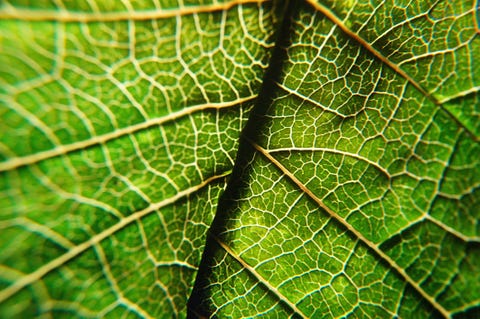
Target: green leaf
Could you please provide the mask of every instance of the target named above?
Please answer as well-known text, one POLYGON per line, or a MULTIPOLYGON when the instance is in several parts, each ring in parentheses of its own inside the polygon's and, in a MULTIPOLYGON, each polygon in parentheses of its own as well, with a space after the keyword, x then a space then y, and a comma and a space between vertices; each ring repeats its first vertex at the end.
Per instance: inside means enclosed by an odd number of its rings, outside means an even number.
POLYGON ((272 57, 282 68, 265 81, 261 99, 250 118, 231 183, 221 201, 190 303, 192 315, 225 318, 269 317, 322 318, 341 317, 378 318, 477 317, 480 312, 480 163, 478 90, 480 82, 480 40, 477 27, 471 22, 474 11, 470 3, 441 1, 360 3, 361 2, 299 2, 289 9, 278 49, 272 57))
POLYGON ((11 3, 2 2, 0 26, 0 160, 0 318, 63 317, 185 317, 187 297, 191 292, 205 242, 206 232, 215 213, 218 198, 232 169, 240 132, 256 98, 273 43, 279 11, 270 4, 238 4, 234 2, 210 2, 190 4, 137 2, 101 1, 97 3, 80 1, 66 2, 61 5, 36 1, 34 5, 19 2, 11 3))
POLYGON ((0 278, 0 317, 155 317, 159 318, 186 317, 187 305, 191 317, 298 317, 302 318, 359 317, 375 318, 476 317, 480 315, 480 142, 480 63, 478 12, 474 1, 371 2, 339 1, 207 1, 82 1, 60 2, 20 0, 0 3, 0 278))

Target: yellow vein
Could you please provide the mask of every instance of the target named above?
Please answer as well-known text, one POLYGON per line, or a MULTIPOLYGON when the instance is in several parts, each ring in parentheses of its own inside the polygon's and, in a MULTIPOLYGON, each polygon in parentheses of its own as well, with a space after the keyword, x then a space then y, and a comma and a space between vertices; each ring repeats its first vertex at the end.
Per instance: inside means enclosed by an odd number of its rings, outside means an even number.
POLYGON ((228 171, 209 178, 199 184, 186 189, 160 202, 153 204, 122 219, 117 223, 110 227, 95 235, 90 239, 72 248, 62 255, 52 260, 35 271, 19 279, 5 289, 0 292, 0 304, 4 301, 25 287, 39 280, 50 272, 56 269, 80 254, 122 229, 134 222, 139 220, 155 211, 173 203, 198 191, 212 182, 230 175, 231 171, 228 171))
POLYGON ((10 5, 5 5, 0 12, 0 19, 15 19, 31 21, 48 21, 71 22, 90 22, 99 21, 103 22, 114 21, 135 20, 139 21, 144 20, 168 18, 179 16, 218 11, 227 10, 237 5, 253 3, 263 3, 269 0, 235 0, 222 3, 216 3, 207 5, 189 6, 184 6, 180 8, 148 10, 142 11, 104 12, 76 12, 64 10, 46 10, 20 9, 10 5))
POLYGON ((274 293, 279 299, 287 305, 297 314, 304 318, 309 318, 301 311, 275 287, 274 287, 264 278, 251 266, 241 257, 237 254, 227 245, 216 236, 213 233, 209 232, 209 236, 215 240, 226 252, 238 262, 252 275, 268 289, 274 293))
POLYGON ((480 35, 480 22, 477 18, 477 11, 479 10, 478 5, 478 0, 471 0, 473 5, 472 7, 473 17, 473 22, 475 29, 478 35, 479 33, 480 35))
POLYGON ((81 150, 96 145, 104 143, 117 138, 159 125, 175 120, 193 113, 209 109, 221 109, 230 107, 253 100, 257 96, 250 96, 232 101, 221 103, 215 103, 203 104, 183 109, 179 111, 171 113, 163 117, 151 119, 147 121, 116 130, 102 135, 95 136, 87 140, 80 141, 64 145, 59 145, 51 149, 21 157, 12 158, 0 163, 0 172, 17 168, 22 166, 29 165, 51 158, 66 154, 74 151, 81 150))
POLYGON ((445 317, 450 317, 450 313, 431 296, 415 281, 389 256, 382 251, 379 246, 369 240, 351 225, 343 218, 337 214, 324 204, 322 200, 318 197, 310 190, 295 176, 266 150, 247 137, 244 137, 255 149, 263 155, 275 165, 301 189, 305 193, 311 198, 332 217, 340 223, 384 260, 392 267, 424 298, 437 310, 445 317))

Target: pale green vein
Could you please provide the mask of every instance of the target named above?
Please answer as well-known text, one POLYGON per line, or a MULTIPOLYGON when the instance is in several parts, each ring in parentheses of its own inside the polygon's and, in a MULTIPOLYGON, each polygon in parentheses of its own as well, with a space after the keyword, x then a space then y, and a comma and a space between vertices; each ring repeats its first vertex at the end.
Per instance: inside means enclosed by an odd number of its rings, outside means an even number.
POLYGON ((118 285, 117 281, 111 271, 110 265, 101 246, 99 245, 94 245, 95 252, 101 263, 102 267, 102 271, 104 275, 107 279, 115 294, 117 298, 117 303, 124 305, 127 308, 131 310, 135 313, 140 314, 142 318, 153 319, 154 317, 152 316, 139 306, 127 298, 122 292, 118 285))
POLYGON ((281 83, 276 82, 275 84, 281 89, 288 93, 312 104, 319 107, 324 110, 344 119, 345 118, 355 116, 359 114, 362 110, 362 109, 358 110, 357 112, 347 116, 335 110, 321 104, 317 101, 301 93, 296 90, 293 90, 281 83))
POLYGON ((450 313, 430 295, 415 281, 407 274, 405 270, 401 267, 389 256, 382 251, 379 246, 366 238, 362 233, 357 230, 344 219, 324 204, 322 200, 318 197, 309 189, 294 175, 265 149, 247 137, 244 137, 254 148, 268 159, 296 184, 299 188, 311 198, 332 217, 339 222, 360 240, 384 260, 394 269, 424 298, 437 310, 445 317, 450 318, 450 313))
MULTIPOLYGON (((8 227, 20 227, 32 233, 36 233, 53 242, 65 249, 69 249, 75 246, 71 241, 51 228, 36 222, 28 217, 18 217, 11 220, 5 221, 0 222, 0 229, 4 229, 8 227)), ((6 254, 5 250, 1 253, 6 254)), ((11 248, 14 249, 14 247, 11 248)))
POLYGON ((468 236, 464 234, 450 226, 437 219, 426 213, 421 215, 416 219, 411 221, 408 225, 398 230, 397 234, 399 234, 417 224, 421 223, 425 221, 429 221, 436 225, 447 233, 465 242, 474 243, 480 243, 480 236, 468 236))
POLYGON ((0 12, 0 19, 15 19, 33 21, 49 21, 72 22, 91 22, 100 21, 102 22, 128 20, 144 20, 168 18, 180 16, 226 10, 238 5, 253 3, 263 3, 270 0, 234 0, 229 2, 195 6, 183 6, 179 8, 169 9, 164 9, 137 11, 107 12, 76 12, 65 10, 46 10, 17 8, 9 4, 4 4, 0 12))
POLYGON ((52 260, 46 264, 40 267, 35 271, 22 277, 0 292, 0 303, 1 303, 25 287, 39 280, 50 272, 56 269, 88 249, 94 246, 115 233, 123 229, 132 223, 139 220, 157 210, 174 203, 180 199, 193 194, 214 181, 225 177, 231 174, 231 170, 227 172, 213 176, 196 185, 179 192, 173 196, 157 203, 151 204, 145 208, 130 215, 122 219, 117 223, 112 226, 93 236, 88 240, 74 247, 62 255, 52 260))
POLYGON ((251 266, 240 256, 236 253, 226 244, 216 236, 209 231, 209 236, 213 238, 221 247, 245 269, 269 290, 274 293, 277 298, 283 302, 288 306, 297 314, 304 318, 309 318, 303 312, 299 310, 295 304, 294 304, 280 292, 277 288, 273 286, 264 278, 251 266))
POLYGON ((439 103, 444 104, 455 99, 464 97, 468 95, 478 93, 480 90, 480 86, 476 86, 464 91, 461 91, 452 96, 444 97, 440 100, 439 99, 439 103))
POLYGON ((232 101, 220 103, 214 103, 202 104, 186 108, 176 112, 173 112, 163 117, 156 118, 120 129, 101 135, 95 136, 87 140, 78 141, 70 144, 60 145, 48 150, 20 157, 12 158, 0 163, 0 172, 14 169, 22 166, 34 164, 44 160, 87 148, 95 145, 102 144, 114 139, 146 129, 166 123, 194 113, 206 110, 218 110, 231 107, 253 100, 257 96, 249 96, 232 101))
POLYGON ((366 163, 374 167, 378 170, 382 172, 386 177, 390 178, 392 177, 388 171, 377 163, 365 157, 358 154, 330 148, 314 147, 287 147, 289 148, 284 148, 266 149, 270 154, 280 152, 322 152, 335 154, 353 158, 366 163))

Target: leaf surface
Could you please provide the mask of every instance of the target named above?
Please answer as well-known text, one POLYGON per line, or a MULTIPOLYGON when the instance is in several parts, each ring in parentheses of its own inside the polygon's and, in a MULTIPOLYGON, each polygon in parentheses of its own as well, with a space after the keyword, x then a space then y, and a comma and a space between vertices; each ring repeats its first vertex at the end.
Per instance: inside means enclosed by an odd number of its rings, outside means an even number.
POLYGON ((188 306, 191 317, 264 317, 283 318, 377 317, 381 318, 472 317, 480 316, 480 214, 480 115, 480 50, 478 9, 476 1, 292 1, 283 16, 285 1, 64 1, 2 1, 0 5, 0 206, 0 317, 155 317, 186 317, 186 303, 196 279, 188 306), (216 212, 215 220, 207 238, 207 230, 216 212))
POLYGON ((223 1, 182 3, 172 2, 69 1, 64 3, 45 1, 2 2, 0 13, 0 208, 0 317, 10 318, 109 317, 114 318, 185 317, 187 297, 191 290, 205 242, 206 230, 213 218, 219 194, 223 191, 232 168, 240 132, 255 100, 269 57, 280 11, 271 4, 223 1))
POLYGON ((299 318, 380 318, 475 317, 479 315, 480 249, 479 209, 480 205, 478 104, 480 41, 474 19, 475 9, 470 2, 426 1, 415 3, 377 2, 293 2, 274 57, 282 69, 267 80, 245 131, 232 181, 222 198, 190 303, 191 316, 299 318))

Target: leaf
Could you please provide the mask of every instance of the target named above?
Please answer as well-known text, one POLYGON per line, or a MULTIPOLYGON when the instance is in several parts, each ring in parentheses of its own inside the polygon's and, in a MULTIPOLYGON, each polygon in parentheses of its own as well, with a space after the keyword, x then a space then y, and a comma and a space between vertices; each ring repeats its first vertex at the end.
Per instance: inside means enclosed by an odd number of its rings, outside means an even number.
POLYGON ((223 191, 232 168, 240 132, 256 98, 273 44, 279 10, 271 4, 241 3, 246 1, 198 2, 180 4, 139 1, 130 3, 117 1, 23 2, 2 2, 0 14, 0 204, 0 318, 112 317, 185 317, 187 298, 191 291, 205 241, 206 231, 213 218, 219 194, 223 191))
POLYGON ((283 18, 284 2, 260 3, 237 1, 137 2, 2 2, 0 12, 0 142, 0 230, 0 317, 184 317, 195 275, 197 280, 188 305, 191 316, 242 317, 477 317, 480 311, 479 194, 479 43, 478 13, 473 1, 380 2, 292 1, 283 18), (248 120, 238 152, 238 137, 248 120), (217 210, 208 240, 206 231, 217 210), (205 239, 208 243, 197 274, 205 239), (229 179, 227 190, 216 204, 229 179))
POLYGON ((246 128, 231 182, 220 201, 189 307, 192 316, 230 318, 272 317, 319 318, 344 317, 377 318, 478 317, 480 313, 480 217, 479 112, 478 91, 480 84, 480 41, 473 3, 464 1, 380 2, 312 2, 292 2, 273 58, 279 71, 265 81, 260 98, 246 128))

